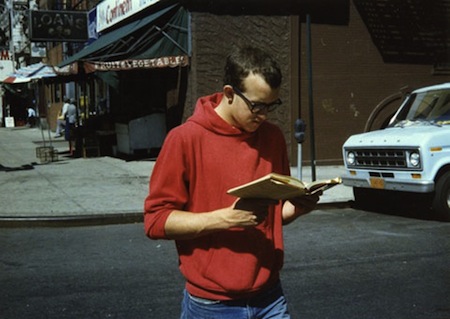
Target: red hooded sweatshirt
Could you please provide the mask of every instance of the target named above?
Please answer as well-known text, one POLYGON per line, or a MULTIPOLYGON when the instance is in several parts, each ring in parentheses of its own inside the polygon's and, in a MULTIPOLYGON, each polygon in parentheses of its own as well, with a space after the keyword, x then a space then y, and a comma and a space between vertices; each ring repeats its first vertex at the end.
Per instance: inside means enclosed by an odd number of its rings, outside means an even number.
MULTIPOLYGON (((281 131, 277 126, 266 121, 253 133, 244 132, 223 120, 214 110, 221 100, 223 95, 218 93, 198 99, 194 115, 183 124, 171 130, 167 136, 153 170, 150 181, 150 192, 145 201, 144 223, 146 234, 152 239, 167 239, 164 228, 168 215, 174 210, 181 210, 193 212, 206 212, 230 206, 237 198, 227 194, 227 190, 273 172, 290 175, 285 139, 281 131)), ((281 203, 270 210, 265 220, 254 228, 235 228, 210 234, 189 240, 177 240, 176 244, 179 256, 179 267, 187 282, 186 288, 192 295, 207 299, 224 300, 247 298, 269 287, 279 280, 279 273, 283 263, 283 245, 281 203)))

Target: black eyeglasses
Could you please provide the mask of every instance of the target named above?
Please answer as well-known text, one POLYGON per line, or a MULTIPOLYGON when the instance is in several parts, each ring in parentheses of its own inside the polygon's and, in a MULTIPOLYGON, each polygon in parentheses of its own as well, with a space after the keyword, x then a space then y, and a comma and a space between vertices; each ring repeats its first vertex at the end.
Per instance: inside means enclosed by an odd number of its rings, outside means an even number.
POLYGON ((233 88, 233 89, 237 95, 241 97, 246 103, 249 109, 252 113, 258 113, 266 111, 267 112, 271 112, 275 110, 277 106, 281 105, 282 103, 281 99, 277 99, 277 100, 269 104, 261 102, 255 102, 251 101, 238 89, 234 87, 233 88))

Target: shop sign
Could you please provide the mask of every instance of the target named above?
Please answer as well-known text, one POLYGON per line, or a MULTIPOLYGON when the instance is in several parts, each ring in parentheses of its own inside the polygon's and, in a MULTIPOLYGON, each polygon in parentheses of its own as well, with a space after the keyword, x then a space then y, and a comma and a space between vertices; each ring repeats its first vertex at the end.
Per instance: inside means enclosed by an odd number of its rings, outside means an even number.
POLYGON ((87 14, 86 12, 64 11, 52 11, 30 10, 31 23, 30 24, 31 28, 30 37, 31 41, 36 41, 71 42, 85 42, 88 38, 88 29, 87 14))
POLYGON ((150 59, 128 60, 115 61, 103 62, 84 62, 84 68, 86 73, 98 71, 120 71, 127 70, 140 69, 163 68, 168 67, 187 66, 189 62, 188 56, 172 56, 168 57, 163 57, 150 59))
POLYGON ((0 60, 10 60, 11 58, 9 52, 9 50, 0 50, 0 60))
POLYGON ((5 117, 5 127, 10 128, 16 127, 15 126, 15 124, 14 117, 5 117))
POLYGON ((131 16, 148 7, 160 1, 161 0, 105 0, 97 5, 97 32, 100 32, 131 16))
POLYGON ((96 7, 89 11, 88 16, 88 44, 90 44, 94 42, 98 39, 97 24, 96 20, 97 18, 97 11, 96 7))

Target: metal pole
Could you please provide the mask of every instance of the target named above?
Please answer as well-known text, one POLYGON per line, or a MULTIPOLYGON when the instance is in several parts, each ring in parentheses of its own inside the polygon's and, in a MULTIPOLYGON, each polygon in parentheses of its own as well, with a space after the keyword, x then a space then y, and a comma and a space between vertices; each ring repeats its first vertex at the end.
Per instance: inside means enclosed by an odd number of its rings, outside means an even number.
POLYGON ((307 47, 308 69, 308 84, 309 106, 309 117, 310 137, 310 141, 311 173, 312 181, 316 181, 316 172, 315 161, 316 163, 315 154, 315 146, 314 123, 314 108, 313 97, 312 74, 312 60, 311 37, 311 19, 308 13, 306 17, 307 27, 307 47))
POLYGON ((14 41, 13 31, 14 29, 14 15, 13 0, 9 0, 8 4, 9 10, 10 34, 9 38, 10 46, 10 58, 12 62, 13 66, 13 71, 15 71, 16 70, 14 41))
MULTIPOLYGON (((298 93, 298 118, 301 119, 301 85, 301 76, 300 76, 302 72, 301 55, 299 55, 298 68, 298 93)), ((297 147, 298 151, 297 158, 297 178, 302 181, 302 145, 303 144, 298 141, 297 142, 297 147)), ((298 33, 299 37, 298 41, 298 45, 299 53, 301 50, 301 45, 302 41, 301 34, 302 34, 301 29, 301 18, 302 17, 298 16, 298 26, 299 28, 298 33)))

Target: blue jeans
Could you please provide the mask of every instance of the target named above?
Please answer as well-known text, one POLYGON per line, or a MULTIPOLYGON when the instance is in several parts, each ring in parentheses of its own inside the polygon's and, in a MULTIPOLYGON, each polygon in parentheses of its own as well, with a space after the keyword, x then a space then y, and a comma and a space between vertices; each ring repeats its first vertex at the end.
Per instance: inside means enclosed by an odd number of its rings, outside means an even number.
POLYGON ((244 300, 221 301, 204 299, 190 295, 185 289, 182 305, 182 311, 180 319, 270 319, 289 319, 290 317, 288 310, 287 303, 282 290, 281 284, 279 283, 270 289, 253 298, 244 300))

